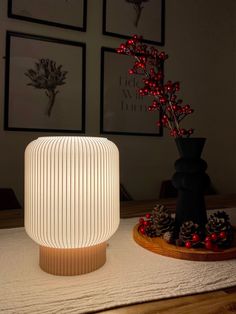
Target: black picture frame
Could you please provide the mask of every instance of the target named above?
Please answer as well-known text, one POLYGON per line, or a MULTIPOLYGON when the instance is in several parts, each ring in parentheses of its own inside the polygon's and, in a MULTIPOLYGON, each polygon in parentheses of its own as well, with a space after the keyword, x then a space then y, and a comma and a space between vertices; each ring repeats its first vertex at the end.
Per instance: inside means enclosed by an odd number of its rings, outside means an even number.
POLYGON ((106 47, 101 47, 101 83, 100 116, 100 133, 103 134, 129 135, 140 136, 163 136, 163 129, 162 125, 158 126, 156 122, 161 120, 161 112, 157 111, 153 112, 148 112, 148 107, 151 103, 152 99, 148 97, 143 97, 139 95, 137 91, 139 82, 142 85, 141 78, 137 78, 128 74, 129 67, 132 67, 132 57, 120 54, 117 53, 115 49, 106 47))
POLYGON ((131 4, 132 0, 103 0, 103 25, 102 27, 104 35, 127 39, 131 38, 135 34, 143 36, 143 41, 150 44, 162 46, 165 44, 165 0, 145 0, 141 1, 141 4, 133 3, 131 4), (138 15, 137 6, 141 6, 139 8, 141 11, 140 15, 138 15), (135 16, 132 17, 133 12, 135 16), (138 21, 137 25, 134 24, 138 21))
MULTIPOLYGON (((8 17, 25 21, 30 22, 37 23, 68 29, 79 31, 86 32, 87 24, 87 0, 73 0, 73 4, 70 8, 70 10, 64 10, 63 7, 61 9, 60 7, 62 0, 54 0, 54 5, 52 0, 45 0, 45 4, 42 4, 42 1, 34 0, 8 0, 8 17), (77 25, 69 22, 69 20, 75 19, 76 12, 80 12, 80 23, 77 25), (40 15, 38 12, 42 12, 42 8, 44 8, 43 12, 45 13, 48 11, 46 7, 50 5, 51 9, 50 13, 51 17, 43 17, 43 14, 40 15), (40 5, 41 10, 37 9, 37 4, 41 4, 40 5), (68 23, 63 21, 62 19, 65 19, 68 18, 68 23), (82 6, 82 10, 78 10, 79 6, 82 6), (35 11, 30 13, 30 8, 35 11), (23 9, 18 8, 21 4, 23 9), (29 7, 27 12, 27 3, 29 7), (69 15, 70 12, 73 15, 69 15), (54 15, 53 17, 52 12, 54 15)), ((67 3, 63 0, 63 5, 70 5, 67 3)), ((78 19, 79 21, 79 14, 78 19)))
POLYGON ((86 47, 85 43, 10 31, 6 31, 5 79, 4 129, 11 131, 27 131, 50 132, 75 133, 85 133, 85 81, 86 47))

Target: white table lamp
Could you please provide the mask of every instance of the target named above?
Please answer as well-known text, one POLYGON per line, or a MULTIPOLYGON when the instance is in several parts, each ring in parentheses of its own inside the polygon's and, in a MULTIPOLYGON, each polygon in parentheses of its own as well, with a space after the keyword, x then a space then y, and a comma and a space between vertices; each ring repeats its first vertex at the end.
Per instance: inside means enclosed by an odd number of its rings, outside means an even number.
POLYGON ((102 266, 106 260, 106 242, 118 228, 120 217, 119 190, 119 153, 115 144, 104 138, 82 137, 71 136, 67 137, 41 137, 29 144, 25 152, 25 228, 28 235, 40 245, 39 265, 46 272, 57 275, 75 275, 90 272, 102 266))

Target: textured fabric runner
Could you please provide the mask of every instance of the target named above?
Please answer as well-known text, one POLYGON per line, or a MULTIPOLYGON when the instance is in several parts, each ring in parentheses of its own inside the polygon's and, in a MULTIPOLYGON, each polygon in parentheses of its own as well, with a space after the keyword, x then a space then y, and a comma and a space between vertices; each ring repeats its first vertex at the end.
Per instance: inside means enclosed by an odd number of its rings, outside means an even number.
MULTIPOLYGON (((23 228, 0 230, 0 313, 31 313, 49 314, 58 313, 90 313, 113 307, 166 298, 215 290, 236 285, 236 260, 232 260, 217 262, 196 262, 180 260, 161 256, 148 251, 137 245, 132 238, 132 228, 138 219, 121 219, 119 230, 109 241, 107 252, 107 263, 97 271, 84 275, 72 277, 61 277, 50 275, 42 271, 38 265, 38 246, 26 234, 23 228)), ((236 209, 228 210, 232 222, 236 224, 236 209)))

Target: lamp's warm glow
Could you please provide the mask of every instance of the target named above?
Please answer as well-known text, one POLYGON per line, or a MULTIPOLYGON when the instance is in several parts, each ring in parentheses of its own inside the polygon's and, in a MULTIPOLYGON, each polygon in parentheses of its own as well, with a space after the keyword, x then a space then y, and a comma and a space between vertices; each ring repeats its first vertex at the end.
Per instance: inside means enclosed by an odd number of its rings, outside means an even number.
POLYGON ((96 247, 108 240, 118 227, 119 223, 119 154, 116 145, 104 138, 72 137, 42 137, 30 143, 27 147, 25 153, 25 228, 29 236, 43 248, 61 249, 65 252, 79 248, 96 247))

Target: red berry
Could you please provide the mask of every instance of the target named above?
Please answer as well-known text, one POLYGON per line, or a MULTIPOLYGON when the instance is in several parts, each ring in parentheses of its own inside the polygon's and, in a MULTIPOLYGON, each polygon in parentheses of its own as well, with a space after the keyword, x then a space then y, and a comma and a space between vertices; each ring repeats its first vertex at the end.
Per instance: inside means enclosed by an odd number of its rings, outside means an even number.
POLYGON ((205 241, 206 242, 211 241, 211 237, 210 236, 206 236, 205 241))
POLYGON ((219 238, 224 239, 226 238, 226 233, 227 232, 224 231, 220 232, 219 237, 219 238))
POLYGON ((177 82, 174 84, 176 91, 179 91, 180 89, 180 84, 181 83, 177 82))
POLYGON ((160 97, 159 101, 161 101, 159 102, 163 104, 166 103, 166 98, 164 97, 160 97))
POLYGON ((144 219, 142 218, 140 218, 139 221, 140 224, 143 224, 144 223, 144 219))
POLYGON ((143 234, 145 234, 145 228, 144 227, 140 227, 139 231, 143 234))
POLYGON ((145 215, 147 219, 150 219, 151 215, 152 214, 148 213, 145 215))
POLYGON ((193 242, 199 242, 200 240, 200 238, 198 234, 193 234, 192 238, 193 242))
POLYGON ((149 221, 144 221, 144 225, 146 226, 149 225, 149 221))
POLYGON ((206 241, 205 244, 206 249, 211 250, 213 247, 213 245, 211 241, 206 241))
POLYGON ((191 249, 192 245, 191 241, 187 241, 185 244, 185 247, 189 249, 190 247, 191 249))
POLYGON ((211 235, 211 239, 215 241, 215 239, 216 241, 218 237, 216 233, 212 233, 211 235))
POLYGON ((184 129, 180 129, 180 133, 179 131, 180 135, 185 135, 186 134, 186 130, 184 129))

